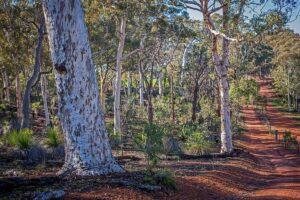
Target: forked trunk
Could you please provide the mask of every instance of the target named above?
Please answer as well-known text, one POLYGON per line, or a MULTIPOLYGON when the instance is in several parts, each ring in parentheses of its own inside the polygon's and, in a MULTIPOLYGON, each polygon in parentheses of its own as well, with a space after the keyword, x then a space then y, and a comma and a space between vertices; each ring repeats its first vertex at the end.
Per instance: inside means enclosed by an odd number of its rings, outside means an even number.
POLYGON ((58 98, 58 113, 65 139, 65 162, 61 173, 74 173, 78 175, 97 175, 123 171, 123 169, 118 165, 113 157, 103 116, 100 106, 98 86, 95 70, 92 60, 91 51, 88 39, 87 27, 85 25, 83 11, 80 0, 64 1, 66 0, 44 0, 43 5, 52 59, 55 70, 55 75, 58 98))

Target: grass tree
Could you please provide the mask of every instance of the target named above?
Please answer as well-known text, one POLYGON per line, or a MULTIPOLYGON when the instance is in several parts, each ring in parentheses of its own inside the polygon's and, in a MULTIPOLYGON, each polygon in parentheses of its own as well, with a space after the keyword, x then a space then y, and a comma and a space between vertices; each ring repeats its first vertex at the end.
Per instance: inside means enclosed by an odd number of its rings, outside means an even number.
POLYGON ((88 38, 87 28, 84 21, 84 15, 82 6, 80 0, 67 1, 61 0, 43 0, 43 7, 48 35, 52 60, 54 68, 59 107, 58 112, 65 139, 65 162, 61 173, 73 173, 79 175, 97 175, 118 172, 124 171, 116 162, 112 154, 101 108, 95 70, 93 64, 90 46, 88 38))

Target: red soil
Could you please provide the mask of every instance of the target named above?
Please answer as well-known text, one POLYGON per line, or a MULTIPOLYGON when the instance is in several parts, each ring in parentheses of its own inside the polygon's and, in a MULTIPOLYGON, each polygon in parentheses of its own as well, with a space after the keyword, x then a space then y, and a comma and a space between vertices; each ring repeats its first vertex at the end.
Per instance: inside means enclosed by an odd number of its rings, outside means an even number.
MULTIPOLYGON (((232 158, 211 160, 175 161, 164 161, 163 165, 173 170, 177 176, 176 180, 178 191, 167 193, 149 193, 142 191, 123 187, 115 188, 104 188, 86 193, 73 193, 68 195, 67 199, 156 199, 242 199, 278 199, 282 200, 289 199, 300 199, 300 156, 293 151, 284 149, 282 145, 274 142, 274 136, 269 134, 266 125, 261 122, 255 112, 252 106, 243 108, 247 132, 241 140, 235 141, 235 145, 240 147, 245 150, 238 158, 232 158)), ((289 130, 294 134, 300 135, 300 128, 295 126, 296 122, 287 117, 284 113, 280 112, 268 102, 267 111, 273 130, 276 129, 280 131, 289 130)), ((259 81, 261 87, 260 91, 261 95, 270 98, 274 97, 273 89, 268 88, 270 82, 259 81)))

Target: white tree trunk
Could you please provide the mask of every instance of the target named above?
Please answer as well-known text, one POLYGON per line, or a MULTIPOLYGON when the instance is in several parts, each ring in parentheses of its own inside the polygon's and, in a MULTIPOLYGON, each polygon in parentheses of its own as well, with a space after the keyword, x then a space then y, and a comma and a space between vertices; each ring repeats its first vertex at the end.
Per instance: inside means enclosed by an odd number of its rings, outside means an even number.
MULTIPOLYGON (((219 90, 221 106, 220 115, 221 113, 221 153, 231 153, 233 149, 232 141, 231 128, 230 109, 229 87, 227 76, 223 75, 219 81, 219 90)), ((220 66, 223 67, 224 69, 224 66, 220 66)))
POLYGON ((120 106, 121 96, 121 85, 122 73, 121 75, 122 69, 122 65, 121 65, 123 54, 126 32, 125 34, 126 25, 126 21, 125 17, 121 17, 120 26, 120 31, 119 29, 120 34, 119 39, 119 44, 117 53, 116 64, 116 73, 114 89, 114 134, 121 133, 121 110, 120 106))
POLYGON ((43 102, 43 106, 45 114, 45 125, 46 127, 50 125, 51 121, 50 123, 50 117, 48 105, 48 101, 46 100, 48 100, 47 87, 48 83, 47 85, 47 80, 46 75, 42 75, 40 80, 42 96, 43 102))
POLYGON ((159 89, 159 93, 160 97, 163 97, 163 72, 161 71, 160 70, 158 79, 159 89))
POLYGON ((140 67, 139 70, 139 98, 140 96, 139 101, 140 107, 143 107, 144 105, 144 83, 142 71, 142 67, 140 67))
POLYGON ((229 64, 229 41, 225 39, 223 39, 223 45, 222 49, 223 51, 222 60, 221 58, 218 54, 217 49, 217 37, 213 37, 212 44, 212 52, 214 64, 218 79, 219 93, 220 102, 221 106, 220 110, 221 122, 221 153, 231 153, 233 150, 233 148, 231 130, 230 107, 229 89, 228 76, 228 71, 227 67, 229 64))
MULTIPOLYGON (((144 87, 143 70, 143 64, 142 53, 139 54, 140 57, 140 61, 139 65, 140 63, 139 70, 139 102, 141 109, 144 105, 144 87)), ((140 50, 144 50, 144 41, 146 38, 145 36, 141 39, 140 44, 140 50)))
POLYGON ((98 86, 94 67, 91 56, 91 51, 88 39, 87 27, 85 26, 82 6, 80 0, 64 1, 66 0, 44 0, 43 5, 52 60, 55 70, 55 76, 58 99, 58 113, 65 138, 65 162, 61 173, 73 173, 79 175, 97 175, 115 172, 122 172, 123 170, 116 162, 112 155, 104 120, 100 106, 98 86))

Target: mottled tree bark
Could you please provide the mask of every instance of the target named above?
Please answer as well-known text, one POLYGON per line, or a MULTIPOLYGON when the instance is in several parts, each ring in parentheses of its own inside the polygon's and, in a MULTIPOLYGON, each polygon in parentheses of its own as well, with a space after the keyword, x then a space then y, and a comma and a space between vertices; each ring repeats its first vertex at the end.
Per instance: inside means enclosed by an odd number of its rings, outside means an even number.
POLYGON ((121 104, 120 106, 121 98, 121 89, 122 69, 122 60, 126 34, 125 32, 126 28, 126 17, 122 16, 120 21, 119 40, 119 44, 117 52, 116 65, 116 73, 114 91, 114 133, 121 133, 121 104))
POLYGON ((118 165, 113 157, 103 116, 100 106, 98 86, 95 70, 92 60, 90 45, 88 39, 87 27, 85 26, 83 11, 80 0, 72 0, 68 1, 62 0, 43 0, 43 6, 52 60, 55 70, 55 76, 58 99, 58 113, 65 139, 65 162, 61 173, 74 173, 78 175, 97 175, 123 171, 123 169, 118 165))
POLYGON ((32 88, 37 81, 40 73, 41 64, 42 44, 44 36, 44 20, 42 20, 38 31, 38 41, 35 54, 35 61, 33 74, 31 76, 27 81, 23 97, 22 108, 22 113, 21 128, 29 128, 30 126, 30 105, 31 101, 30 97, 32 89, 32 88))

